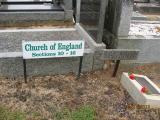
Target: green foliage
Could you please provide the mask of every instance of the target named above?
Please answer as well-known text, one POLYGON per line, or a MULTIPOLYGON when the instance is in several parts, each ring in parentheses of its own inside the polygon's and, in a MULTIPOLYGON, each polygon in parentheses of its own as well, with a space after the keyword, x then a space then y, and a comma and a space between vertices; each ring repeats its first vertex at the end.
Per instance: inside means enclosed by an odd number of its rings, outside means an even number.
POLYGON ((72 120, 70 119, 71 115, 71 112, 67 109, 62 110, 64 111, 56 112, 53 117, 54 118, 56 118, 56 120, 72 120))
POLYGON ((12 112, 2 107, 0 107, 0 120, 25 120, 25 114, 24 114, 20 112, 12 112))
MULTIPOLYGON (((78 109, 71 111, 69 109, 65 109, 59 112, 54 112, 52 118, 54 120, 95 120, 95 111, 93 107, 88 106, 85 106, 81 107, 78 109)), ((26 120, 26 114, 25 114, 21 112, 15 111, 17 112, 13 112, 9 110, 4 108, 5 107, 0 107, 0 120, 26 120)), ((32 116, 33 118, 37 118, 40 117, 41 119, 41 115, 39 113, 35 112, 33 112, 32 116)))
POLYGON ((42 115, 41 114, 37 112, 32 112, 32 116, 34 117, 38 117, 42 115))
POLYGON ((83 106, 85 107, 82 107, 78 110, 77 111, 73 111, 71 116, 72 120, 94 120, 95 118, 95 111, 92 107, 88 106, 83 106))
POLYGON ((63 111, 55 113, 53 116, 53 119, 56 120, 95 120, 95 111, 93 107, 87 106, 82 106, 84 107, 80 107, 79 109, 72 111, 67 110, 69 109, 64 109, 63 111))

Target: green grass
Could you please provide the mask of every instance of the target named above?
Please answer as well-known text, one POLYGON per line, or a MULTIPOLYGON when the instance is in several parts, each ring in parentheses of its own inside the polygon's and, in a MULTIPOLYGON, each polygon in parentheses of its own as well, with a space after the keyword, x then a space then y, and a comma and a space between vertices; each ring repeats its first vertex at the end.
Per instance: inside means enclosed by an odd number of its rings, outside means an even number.
POLYGON ((80 107, 79 109, 72 111, 67 110, 69 109, 64 109, 63 111, 55 113, 53 116, 54 118, 52 119, 61 120, 95 120, 95 111, 93 107, 89 106, 82 106, 84 107, 80 107))
MULTIPOLYGON (((95 120, 95 111, 93 107, 89 106, 83 106, 78 109, 71 111, 68 109, 63 109, 63 110, 58 112, 54 112, 52 118, 54 120, 95 120)), ((26 114, 18 111, 14 112, 10 111, 10 110, 3 107, 0 107, 0 120, 26 120, 26 114)), ((32 117, 35 118, 37 118, 37 116, 40 117, 40 114, 38 113, 34 113, 34 111, 32 117)))
POLYGON ((12 112, 7 109, 3 108, 5 107, 0 107, 0 120, 25 120, 25 114, 17 111, 18 112, 12 112))

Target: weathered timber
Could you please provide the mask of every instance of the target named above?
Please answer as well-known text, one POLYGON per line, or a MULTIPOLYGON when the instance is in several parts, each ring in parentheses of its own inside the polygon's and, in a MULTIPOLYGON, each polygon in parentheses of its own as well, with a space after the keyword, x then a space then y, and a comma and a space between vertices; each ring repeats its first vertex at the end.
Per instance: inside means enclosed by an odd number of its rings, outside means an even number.
POLYGON ((100 53, 101 55, 101 59, 106 60, 136 60, 138 56, 139 52, 139 50, 137 49, 132 49, 134 50, 130 49, 103 49, 100 53))

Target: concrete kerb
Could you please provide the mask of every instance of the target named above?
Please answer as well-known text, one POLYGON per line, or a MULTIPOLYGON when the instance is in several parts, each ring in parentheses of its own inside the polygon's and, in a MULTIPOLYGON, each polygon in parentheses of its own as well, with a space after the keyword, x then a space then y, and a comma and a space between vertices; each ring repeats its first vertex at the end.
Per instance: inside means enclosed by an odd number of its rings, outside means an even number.
MULTIPOLYGON (((56 29, 39 29, 35 30, 31 29, 11 30, 0 30, 0 32, 14 32, 12 31, 18 32, 22 32, 30 31, 28 32, 45 31, 64 31, 75 31, 77 30, 80 35, 84 37, 83 38, 89 46, 89 47, 86 48, 84 52, 84 58, 82 71, 90 71, 98 69, 102 69, 104 65, 104 59, 101 59, 102 55, 105 51, 106 52, 105 46, 102 42, 102 44, 97 44, 79 24, 76 24, 75 28, 68 28, 62 29, 64 28, 56 29)), ((79 61, 79 59, 77 58, 65 58, 61 59, 53 59, 33 60, 27 60, 30 67, 28 68, 30 72, 27 74, 33 76, 35 75, 56 74, 60 73, 59 74, 71 72, 77 72, 77 68, 79 61), (45 68, 41 70, 38 70, 42 68, 45 68), (47 67, 45 66, 48 65, 47 67)), ((6 52, 0 53, 0 58, 3 60, 0 60, 0 65, 2 69, 0 71, 0 75, 4 74, 6 75, 10 74, 14 76, 15 75, 18 73, 18 75, 23 75, 22 73, 23 69, 22 60, 22 53, 21 51, 19 52, 6 52), (18 71, 15 74, 12 70, 18 71), (10 70, 9 69, 13 66, 15 67, 10 70), (7 61, 8 59, 9 63, 7 63, 7 61), (18 67, 17 69, 16 67, 17 65, 18 67), (8 72, 5 72, 3 71, 7 71, 8 72), (9 65, 10 67, 7 66, 9 65)))
POLYGON ((92 51, 93 55, 93 64, 92 69, 95 70, 99 69, 103 69, 104 63, 105 60, 100 59, 100 55, 98 51, 103 51, 101 50, 106 48, 106 47, 104 43, 96 43, 92 38, 83 28, 78 22, 76 25, 77 26, 75 26, 78 31, 84 38, 90 47, 92 51))
POLYGON ((149 21, 145 20, 132 20, 131 23, 136 23, 149 24, 160 24, 160 21, 156 20, 158 21, 152 21, 154 20, 151 21, 147 20, 149 21))
POLYGON ((129 77, 128 73, 123 73, 121 79, 121 83, 123 86, 133 98, 138 104, 147 105, 149 105, 151 107, 160 107, 160 89, 147 77, 143 75, 134 74, 135 78, 134 80, 131 80, 129 77), (140 90, 144 87, 148 87, 146 88, 150 90, 151 92, 152 90, 152 92, 148 94, 149 93, 144 93, 140 90), (140 78, 142 79, 137 79, 140 78))
POLYGON ((103 49, 107 48, 106 47, 104 43, 96 43, 92 38, 83 28, 78 22, 75 26, 78 31, 84 38, 90 47, 93 51, 93 52, 103 49))
MULTIPOLYGON (((61 58, 49 59, 31 60, 27 60, 27 75, 31 76, 35 76, 40 75, 40 76, 47 75, 61 74, 65 74, 70 72, 77 73, 78 69, 79 59, 78 57, 73 57, 75 58, 61 58)), ((1 52, 0 55, 0 76, 12 77, 16 77, 23 76, 23 63, 22 59, 23 55, 22 51, 17 51, 19 52, 1 52)), ((94 68, 94 64, 99 63, 103 64, 103 62, 99 61, 98 62, 94 62, 94 56, 95 58, 94 52, 98 45, 96 47, 93 45, 96 45, 93 40, 91 42, 89 41, 90 39, 85 39, 86 38, 87 37, 83 37, 86 41, 89 45, 89 43, 94 43, 90 45, 93 47, 86 48, 84 52, 84 56, 83 63, 82 71, 92 71, 94 68), (93 49, 94 47, 94 51, 93 49)), ((37 29, 37 30, 33 29, 29 29, 11 30, 0 30, 0 32, 20 32, 25 31, 23 32, 29 31, 33 31, 33 32, 38 30, 38 31, 61 31, 75 31, 77 27, 73 28, 68 28, 62 29, 64 28, 52 29, 37 29)), ((96 68, 98 68, 99 66, 103 67, 100 65, 96 65, 96 68)))
POLYGON ((39 20, 43 21, 48 20, 64 20, 65 16, 65 12, 64 11, 60 11, 54 12, 49 11, 47 12, 30 12, 32 13, 26 12, 10 12, 12 13, 4 12, 0 13, 1 21, 2 22, 10 22, 12 19, 12 22, 21 21, 35 21, 39 20))
POLYGON ((138 58, 136 62, 139 63, 143 63, 141 62, 147 63, 151 63, 155 62, 158 63, 160 62, 159 59, 160 58, 159 55, 160 51, 156 48, 159 48, 160 42, 159 43, 160 37, 156 36, 129 36, 127 37, 120 37, 118 41, 118 49, 139 49, 140 51, 139 56, 138 54, 138 58))
MULTIPOLYGON (((41 75, 39 76, 51 75, 60 74, 73 73, 77 74, 78 70, 79 62, 79 57, 73 57, 69 58, 62 58, 38 59, 33 60, 31 59, 26 61, 27 65, 27 75, 32 77, 33 76, 41 75)), ((0 63, 0 76, 11 77, 18 77, 23 76, 23 63, 22 52, 15 52, 13 53, 0 53, 0 58, 1 56, 0 63)), ((92 71, 93 61, 93 54, 91 53, 85 53, 84 55, 82 68, 82 72, 88 71, 92 71)))

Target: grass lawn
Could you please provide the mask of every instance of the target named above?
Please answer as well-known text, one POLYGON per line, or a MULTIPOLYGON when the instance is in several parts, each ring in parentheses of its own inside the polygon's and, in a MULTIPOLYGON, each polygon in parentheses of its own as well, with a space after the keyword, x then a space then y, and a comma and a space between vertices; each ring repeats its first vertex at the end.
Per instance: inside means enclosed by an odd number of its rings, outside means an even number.
MULTIPOLYGON (((51 118, 54 120, 95 120, 95 111, 93 107, 87 106, 83 106, 78 109, 71 111, 69 109, 65 109, 62 111, 53 112, 51 118)), ((10 110, 3 107, 0 107, 0 120, 25 120, 29 119, 36 120, 40 120, 38 119, 45 120, 42 118, 40 118, 40 114, 36 113, 33 113, 31 117, 30 115, 30 118, 27 118, 26 114, 18 111, 14 112, 16 111, 10 111, 10 110)))
POLYGON ((3 107, 0 107, 0 120, 25 120, 26 116, 25 118, 25 114, 18 111, 15 112, 11 111, 10 110, 3 107))

